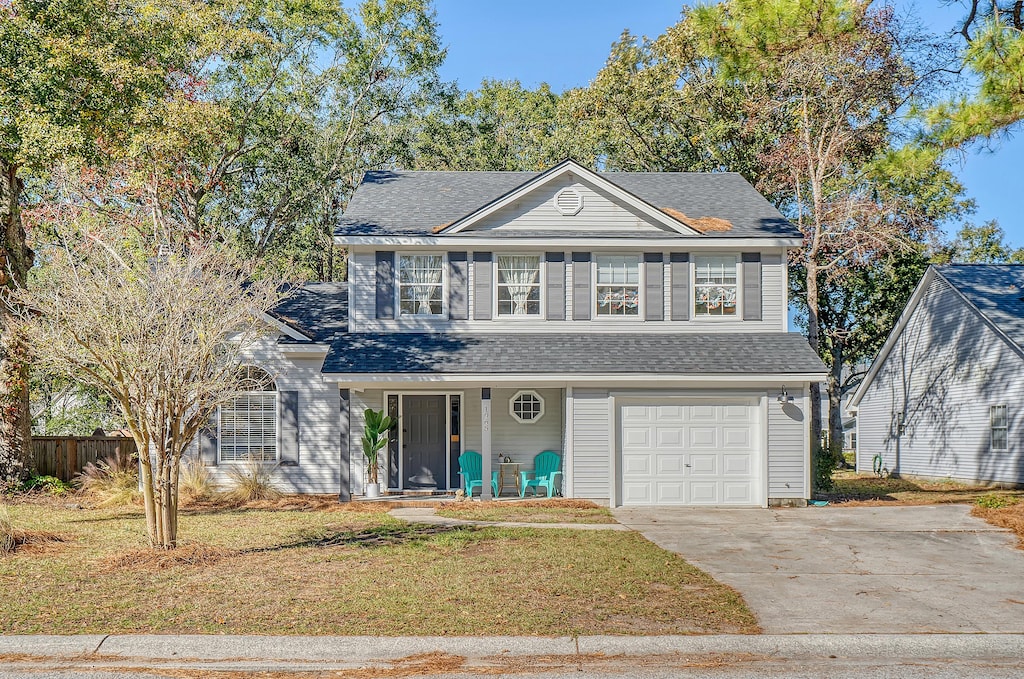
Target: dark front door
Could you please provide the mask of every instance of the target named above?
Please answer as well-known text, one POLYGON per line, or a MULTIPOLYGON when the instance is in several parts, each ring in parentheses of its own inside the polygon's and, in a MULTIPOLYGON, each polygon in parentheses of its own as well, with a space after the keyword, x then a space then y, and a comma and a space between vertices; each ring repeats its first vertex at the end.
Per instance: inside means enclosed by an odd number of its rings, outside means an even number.
POLYGON ((404 489, 444 489, 446 472, 445 458, 447 449, 446 424, 447 420, 446 405, 447 400, 445 395, 408 395, 403 397, 402 429, 404 489))

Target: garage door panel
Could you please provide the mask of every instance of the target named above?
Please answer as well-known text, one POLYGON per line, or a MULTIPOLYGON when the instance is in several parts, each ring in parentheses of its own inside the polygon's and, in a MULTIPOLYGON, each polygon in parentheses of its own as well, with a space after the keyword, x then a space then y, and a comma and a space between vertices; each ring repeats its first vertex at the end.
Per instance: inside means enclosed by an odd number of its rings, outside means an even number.
POLYGON ((658 475, 672 475, 677 476, 682 475, 684 468, 684 455, 678 454, 656 454, 655 457, 657 461, 656 467, 658 475))
POLYGON ((652 474, 651 455, 623 455, 623 473, 630 475, 647 476, 652 474))
POLYGON ((692 454, 688 457, 690 466, 688 470, 692 476, 718 476, 720 472, 719 465, 719 456, 716 454, 692 454))
POLYGON ((688 485, 690 493, 689 504, 703 504, 714 505, 721 504, 719 497, 719 484, 715 482, 690 482, 688 485))
POLYGON ((709 402, 624 404, 620 408, 620 436, 622 468, 622 500, 624 504, 673 505, 758 505, 763 494, 761 477, 762 448, 758 408, 735 402, 715 402, 713 398, 709 402))

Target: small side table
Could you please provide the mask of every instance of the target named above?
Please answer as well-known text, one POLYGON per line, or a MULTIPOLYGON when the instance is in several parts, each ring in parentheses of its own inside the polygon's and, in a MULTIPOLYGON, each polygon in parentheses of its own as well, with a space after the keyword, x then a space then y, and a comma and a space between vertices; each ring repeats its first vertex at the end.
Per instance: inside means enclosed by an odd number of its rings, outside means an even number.
POLYGON ((520 463, 499 463, 498 494, 500 496, 503 490, 507 476, 511 475, 514 483, 517 496, 520 494, 520 485, 521 481, 519 471, 520 463))

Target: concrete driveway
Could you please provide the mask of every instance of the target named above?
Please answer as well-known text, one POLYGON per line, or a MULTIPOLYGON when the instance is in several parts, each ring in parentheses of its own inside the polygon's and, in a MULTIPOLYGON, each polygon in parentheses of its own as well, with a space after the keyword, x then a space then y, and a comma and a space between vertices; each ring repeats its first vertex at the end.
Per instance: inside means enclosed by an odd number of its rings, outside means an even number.
POLYGON ((985 632, 1024 633, 1024 552, 1015 548, 1015 536, 971 516, 967 506, 946 505, 914 507, 837 507, 771 510, 757 509, 625 508, 615 510, 616 519, 741 592, 766 633, 966 633, 985 632))

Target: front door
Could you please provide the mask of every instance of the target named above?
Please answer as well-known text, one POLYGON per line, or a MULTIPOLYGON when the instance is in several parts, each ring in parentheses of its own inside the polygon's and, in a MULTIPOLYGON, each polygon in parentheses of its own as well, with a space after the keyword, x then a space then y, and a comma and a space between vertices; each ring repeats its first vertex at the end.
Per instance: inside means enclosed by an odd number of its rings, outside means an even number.
POLYGON ((444 489, 446 475, 447 425, 446 407, 447 399, 446 395, 405 395, 403 399, 402 417, 403 471, 403 488, 408 489, 444 489))

